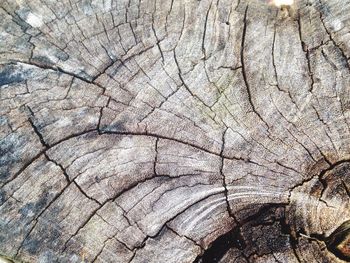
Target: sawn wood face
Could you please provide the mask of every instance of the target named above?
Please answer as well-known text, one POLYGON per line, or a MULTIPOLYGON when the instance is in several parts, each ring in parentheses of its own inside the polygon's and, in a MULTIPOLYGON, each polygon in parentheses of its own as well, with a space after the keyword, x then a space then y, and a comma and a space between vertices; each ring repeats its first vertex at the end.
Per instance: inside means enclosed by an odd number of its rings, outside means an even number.
POLYGON ((229 263, 266 262, 349 262, 350 130, 350 0, 297 0, 293 6, 279 8, 262 0, 128 0, 64 0, 60 1, 38 0, 1 0, 0 8, 0 256, 14 262, 157 262, 162 263, 211 262, 229 263))

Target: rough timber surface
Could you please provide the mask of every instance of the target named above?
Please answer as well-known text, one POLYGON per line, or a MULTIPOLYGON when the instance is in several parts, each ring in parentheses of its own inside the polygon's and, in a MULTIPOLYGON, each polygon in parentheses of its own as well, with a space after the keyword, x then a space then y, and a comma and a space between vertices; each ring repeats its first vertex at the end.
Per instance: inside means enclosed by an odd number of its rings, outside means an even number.
POLYGON ((349 232, 342 224, 350 219, 350 0, 300 0, 290 9, 281 10, 261 0, 103 0, 0 0, 0 13, 0 256, 11 262, 175 262, 218 262, 223 263, 270 262, 343 262, 349 259, 349 232), (347 239, 339 246, 340 229, 347 239))

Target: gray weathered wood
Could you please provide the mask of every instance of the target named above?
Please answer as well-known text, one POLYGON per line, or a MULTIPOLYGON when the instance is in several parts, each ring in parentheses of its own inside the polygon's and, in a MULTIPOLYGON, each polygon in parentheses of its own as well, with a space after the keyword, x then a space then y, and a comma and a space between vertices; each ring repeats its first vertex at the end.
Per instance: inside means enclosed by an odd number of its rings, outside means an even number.
POLYGON ((140 1, 108 0, 60 1, 38 0, 2 0, 0 4, 0 153, 0 256, 15 262, 237 262, 350 262, 350 232, 345 222, 350 219, 350 0, 299 0, 291 7, 279 8, 264 0, 146 0, 140 1))

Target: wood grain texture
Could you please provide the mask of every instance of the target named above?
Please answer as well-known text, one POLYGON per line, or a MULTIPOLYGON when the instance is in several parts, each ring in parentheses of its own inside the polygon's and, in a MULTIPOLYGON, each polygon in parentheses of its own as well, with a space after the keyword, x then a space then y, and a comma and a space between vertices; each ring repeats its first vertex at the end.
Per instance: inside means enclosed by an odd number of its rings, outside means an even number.
POLYGON ((350 207, 350 0, 297 0, 294 6, 280 9, 263 0, 144 0, 140 1, 110 0, 2 0, 0 6, 0 254, 10 262, 198 262, 242 263, 253 262, 349 262, 350 232, 349 227, 350 207))

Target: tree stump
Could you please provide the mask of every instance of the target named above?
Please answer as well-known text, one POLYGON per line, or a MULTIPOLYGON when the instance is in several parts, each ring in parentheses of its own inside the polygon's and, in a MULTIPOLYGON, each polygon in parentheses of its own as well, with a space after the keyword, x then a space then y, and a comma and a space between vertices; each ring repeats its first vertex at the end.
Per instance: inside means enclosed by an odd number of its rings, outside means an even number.
POLYGON ((138 1, 86 0, 78 1, 2 0, 0 4, 1 25, 0 68, 1 101, 0 252, 4 262, 198 262, 242 263, 247 262, 350 262, 350 61, 350 0, 299 0, 292 6, 279 8, 264 0, 150 0, 138 1))

